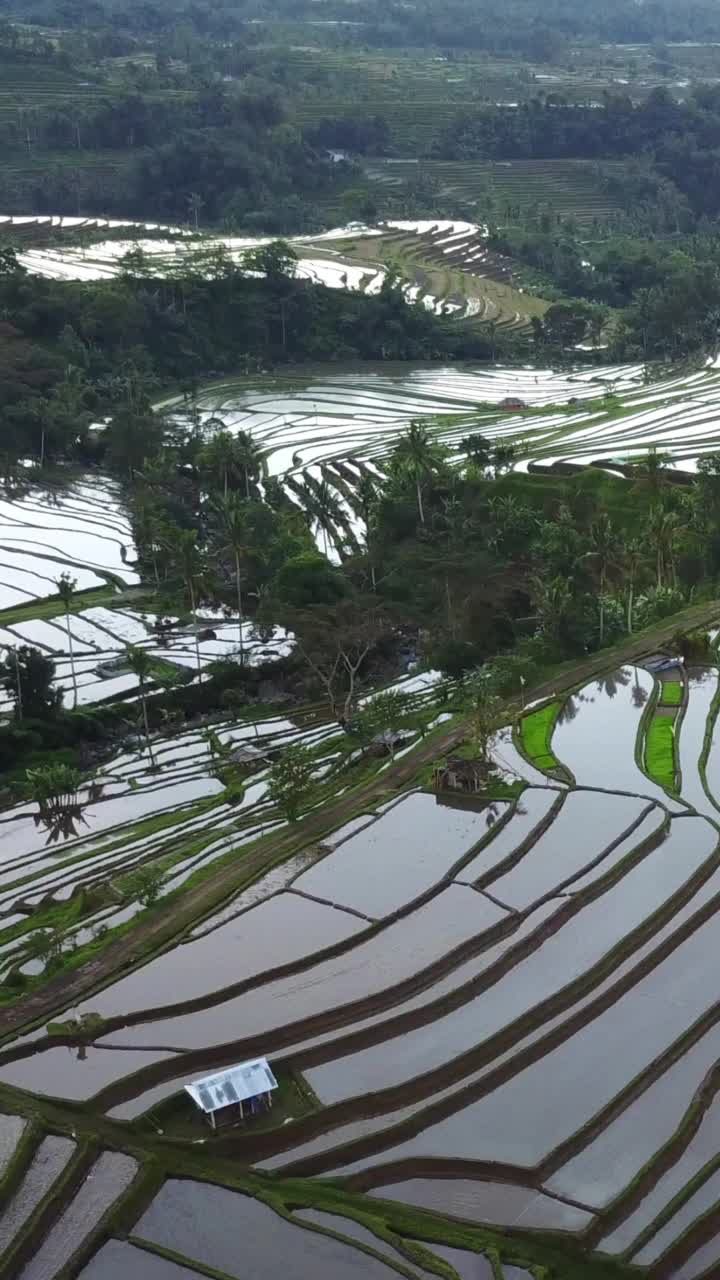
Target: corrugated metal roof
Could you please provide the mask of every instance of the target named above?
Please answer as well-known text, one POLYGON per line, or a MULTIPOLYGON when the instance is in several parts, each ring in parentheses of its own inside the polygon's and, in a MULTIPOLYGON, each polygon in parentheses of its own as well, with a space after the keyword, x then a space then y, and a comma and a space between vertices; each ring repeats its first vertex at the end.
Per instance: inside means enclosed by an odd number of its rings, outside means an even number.
POLYGON ((211 1113, 226 1106, 243 1101, 275 1089, 278 1085, 266 1059, 260 1058, 234 1066, 195 1082, 185 1087, 197 1106, 206 1113, 211 1113))

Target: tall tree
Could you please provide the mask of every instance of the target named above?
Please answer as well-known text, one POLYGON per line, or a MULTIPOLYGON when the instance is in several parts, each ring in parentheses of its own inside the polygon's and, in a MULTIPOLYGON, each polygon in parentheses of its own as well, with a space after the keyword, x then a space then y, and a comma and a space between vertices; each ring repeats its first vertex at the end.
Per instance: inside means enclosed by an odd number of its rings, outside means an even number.
POLYGON ((599 631, 599 645, 603 646, 605 631, 605 605, 608 582, 612 572, 617 569, 620 556, 620 542, 608 514, 603 511, 590 526, 589 535, 589 549, 586 555, 593 565, 598 586, 599 631))
POLYGON ((324 478, 313 491, 306 485, 305 490, 308 514, 311 520, 322 533, 324 552, 327 557, 329 549, 329 536, 332 537, 343 520, 342 510, 339 500, 326 480, 324 478))
POLYGON ((201 450, 198 460, 200 471, 210 486, 217 482, 221 488, 223 497, 227 499, 230 479, 235 463, 235 442, 231 433, 224 428, 215 432, 201 450))
POLYGON ((172 533, 170 548, 176 566, 185 584, 190 604, 195 642, 198 676, 199 682, 202 682, 202 667, 200 653, 197 614, 197 605, 199 589, 206 572, 205 558, 198 544, 198 532, 193 529, 183 529, 177 528, 172 533))
POLYGON ((21 720, 25 717, 43 720, 53 718, 62 706, 62 689, 54 687, 55 663, 51 658, 34 647, 23 645, 6 651, 7 655, 0 664, 0 683, 13 700, 15 719, 21 720))
POLYGON ((244 665, 244 619, 242 569, 243 562, 251 550, 245 505, 236 495, 232 494, 216 504, 220 518, 225 550, 232 555, 234 562, 236 595, 238 614, 240 663, 244 665))
POLYGON ((406 475, 415 485, 418 512, 421 524, 425 525, 425 515, 423 499, 423 487, 429 478, 439 470, 445 458, 445 451, 431 436, 428 430, 420 420, 414 420, 404 435, 399 439, 394 452, 392 461, 401 474, 406 475))
POLYGON ((137 676, 139 683, 139 693, 141 705, 145 739, 151 766, 155 768, 155 763, 150 734, 147 706, 146 683, 152 672, 152 660, 147 650, 136 646, 128 646, 126 653, 126 659, 131 671, 137 676))
POLYGON ((77 580, 71 577, 69 573, 65 570, 56 581, 58 594, 64 605, 71 672, 73 687, 73 707, 77 707, 77 682, 74 657, 73 640, 70 624, 70 614, 72 601, 77 584, 77 580))
POLYGON ((235 465, 241 470, 244 480, 245 496, 247 500, 251 497, 250 484, 257 479, 261 471, 261 451, 249 432, 240 430, 236 435, 234 441, 234 455, 235 465))
POLYGON ((626 546, 622 555, 622 565, 627 586, 626 623, 628 634, 633 634, 633 616, 636 586, 647 565, 647 555, 645 547, 641 541, 637 539, 629 542, 626 546))

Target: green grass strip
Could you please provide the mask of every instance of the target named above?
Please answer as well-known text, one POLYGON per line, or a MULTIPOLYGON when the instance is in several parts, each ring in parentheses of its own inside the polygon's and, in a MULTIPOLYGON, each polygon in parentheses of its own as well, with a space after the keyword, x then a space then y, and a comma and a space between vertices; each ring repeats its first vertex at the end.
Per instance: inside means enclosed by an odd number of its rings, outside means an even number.
POLYGON ((670 791, 675 791, 676 773, 675 742, 675 724, 672 718, 656 714, 650 722, 646 736, 645 755, 646 772, 655 781, 670 791))
POLYGON ((684 687, 682 682, 678 681, 667 681, 662 686, 660 704, 664 706, 679 706, 683 698, 684 687))
POLYGON ((556 700, 524 716, 520 725, 520 736, 523 749, 528 759, 540 770, 547 771, 559 768, 559 762, 551 750, 551 741, 555 726, 562 707, 562 701, 556 700))

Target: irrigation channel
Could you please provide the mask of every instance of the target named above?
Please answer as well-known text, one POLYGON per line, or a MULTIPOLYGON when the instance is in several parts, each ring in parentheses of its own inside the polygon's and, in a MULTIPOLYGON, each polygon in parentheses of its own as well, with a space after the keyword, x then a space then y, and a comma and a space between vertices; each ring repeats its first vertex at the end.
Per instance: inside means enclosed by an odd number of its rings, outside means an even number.
MULTIPOLYGON (((493 748, 502 778, 524 786, 515 797, 467 807, 429 791, 432 760, 457 730, 444 683, 431 671, 400 678, 419 716, 398 764, 374 760, 352 784, 343 770, 343 736, 320 705, 217 721, 217 743, 257 751, 240 797, 218 776, 215 746, 200 727, 166 731, 147 749, 135 738, 99 767, 78 800, 77 827, 55 839, 29 802, 0 811, 0 981, 19 992, 0 1017, 0 1280, 259 1278, 282 1271, 295 1280, 360 1276, 503 1280, 643 1275, 694 1280, 720 1268, 720 1011, 713 959, 720 939, 720 662, 664 673, 636 645, 636 659, 529 709, 515 732, 500 731, 493 748), (212 1137, 191 1109, 182 1087, 214 1069, 267 1054, 280 1085, 271 1118, 212 1137), (319 803, 294 836, 266 797, 267 759, 297 740, 313 746, 317 762, 319 803), (32 937, 63 914, 68 970, 50 979, 32 937), (144 907, 133 877, 144 865, 161 868, 160 905, 144 907), (147 923, 168 918, 171 934, 147 923)), ((711 366, 649 385, 637 368, 553 371, 369 367, 214 384, 199 396, 199 413, 251 431, 263 449, 265 468, 296 502, 323 477, 334 484, 347 520, 331 539, 335 556, 363 537, 356 489, 364 469, 377 470, 411 417, 422 417, 451 445, 473 426, 519 443, 518 466, 556 459, 628 458, 656 443, 684 467, 717 443, 718 370, 711 366), (507 415, 499 402, 520 395, 528 410, 507 415)), ((36 484, 0 503, 0 643, 29 641, 54 655, 67 699, 72 686, 66 619, 47 606, 54 576, 67 566, 85 593, 69 620, 81 704, 121 697, 132 711, 138 687, 121 662, 127 643, 142 644, 166 664, 195 668, 197 656, 191 627, 157 633, 154 616, 134 606, 137 574, 122 493, 95 476, 54 489, 36 484)), ((202 616, 201 665, 238 650, 237 618, 202 616)), ((259 636, 249 626, 243 638, 250 661, 269 663, 292 647, 292 635, 259 636)))

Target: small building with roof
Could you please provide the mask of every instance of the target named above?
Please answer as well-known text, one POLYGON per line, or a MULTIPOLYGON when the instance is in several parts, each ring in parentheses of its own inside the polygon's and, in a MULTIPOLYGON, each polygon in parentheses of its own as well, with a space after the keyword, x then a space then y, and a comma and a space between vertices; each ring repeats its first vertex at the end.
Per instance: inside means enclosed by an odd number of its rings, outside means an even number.
POLYGON ((259 1058, 224 1069, 184 1087, 213 1130, 233 1124, 248 1117, 271 1109, 272 1103, 272 1092, 279 1087, 266 1058, 259 1058))

